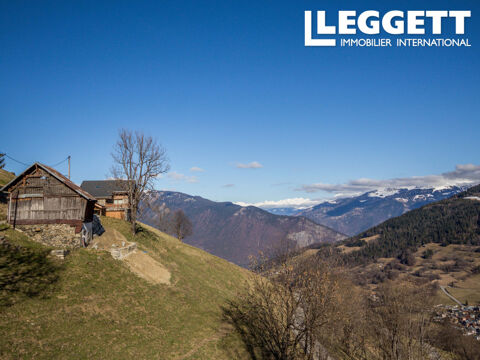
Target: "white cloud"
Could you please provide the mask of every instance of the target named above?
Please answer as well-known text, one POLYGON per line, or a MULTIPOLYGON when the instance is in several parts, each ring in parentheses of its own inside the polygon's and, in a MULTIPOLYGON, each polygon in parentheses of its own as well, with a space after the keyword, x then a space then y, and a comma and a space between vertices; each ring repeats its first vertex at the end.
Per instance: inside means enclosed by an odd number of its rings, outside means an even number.
POLYGON ((168 178, 169 178, 175 181, 184 181, 190 183, 195 183, 199 182, 197 177, 195 176, 188 176, 174 171, 167 173, 168 178))
POLYGON ((332 184, 318 183, 303 185, 295 190, 311 193, 322 191, 334 194, 337 196, 351 196, 379 189, 419 188, 432 188, 439 189, 451 186, 457 186, 474 185, 480 183, 480 166, 471 164, 457 165, 455 170, 437 175, 418 176, 402 178, 396 178, 384 180, 379 180, 364 178, 354 180, 341 184, 332 184))
POLYGON ((193 172, 204 172, 205 170, 199 167, 193 166, 195 167, 190 168, 190 171, 193 172))
POLYGON ((291 199, 286 199, 275 201, 269 201, 269 200, 261 202, 254 203, 236 202, 235 204, 242 206, 254 206, 267 209, 275 208, 290 207, 298 209, 302 209, 311 207, 316 205, 322 202, 322 200, 317 200, 305 198, 289 198, 291 199))
POLYGON ((247 164, 241 163, 237 163, 236 166, 237 168, 246 169, 256 169, 263 168, 263 165, 256 161, 252 161, 254 162, 246 163, 247 164))

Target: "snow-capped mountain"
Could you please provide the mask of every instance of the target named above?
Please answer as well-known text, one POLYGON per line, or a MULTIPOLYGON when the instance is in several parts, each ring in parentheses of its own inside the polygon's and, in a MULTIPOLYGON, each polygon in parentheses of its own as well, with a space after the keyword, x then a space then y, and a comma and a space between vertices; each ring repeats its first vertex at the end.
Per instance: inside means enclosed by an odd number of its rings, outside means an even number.
POLYGON ((293 207, 265 208, 259 207, 273 214, 278 215, 294 216, 302 211, 302 209, 300 209, 293 207))
POLYGON ((403 214, 408 211, 418 208, 429 203, 445 199, 466 190, 468 187, 451 186, 450 187, 423 189, 425 188, 401 189, 392 189, 386 188, 368 192, 358 196, 333 200, 321 203, 308 209, 295 213, 295 215, 304 216, 314 221, 319 224, 327 226, 342 233, 352 236, 381 223, 386 220, 403 214))

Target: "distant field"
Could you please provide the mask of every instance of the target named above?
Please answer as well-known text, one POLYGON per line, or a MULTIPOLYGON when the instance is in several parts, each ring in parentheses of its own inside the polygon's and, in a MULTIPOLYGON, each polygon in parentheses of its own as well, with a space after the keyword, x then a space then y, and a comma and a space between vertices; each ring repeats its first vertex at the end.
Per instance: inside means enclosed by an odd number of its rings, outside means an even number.
MULTIPOLYGON (((341 245, 337 247, 344 253, 348 253, 359 250, 362 248, 358 246, 349 246, 341 245)), ((379 237, 379 235, 373 235, 373 236, 362 238, 361 240, 366 242, 367 243, 378 239, 379 237)))
MULTIPOLYGON (((375 262, 353 268, 350 272, 360 279, 364 279, 363 284, 368 288, 374 288, 376 283, 389 279, 396 281, 408 278, 416 281, 436 283, 445 286, 449 286, 448 291, 460 301, 471 304, 480 304, 480 275, 475 273, 475 268, 480 266, 480 252, 476 252, 479 246, 459 245, 452 245, 444 246, 434 243, 430 243, 420 247, 414 255, 415 260, 413 266, 397 265, 402 268, 385 271, 389 264, 397 261, 393 258, 379 258, 375 262), (433 252, 432 256, 424 259, 426 250, 433 252)), ((436 303, 455 304, 439 289, 436 299, 436 303)), ((344 251, 351 252, 346 246, 344 251)))
POLYGON ((455 283, 455 287, 448 289, 451 294, 463 303, 468 302, 469 305, 480 304, 480 275, 474 275, 462 281, 455 283))
MULTIPOLYGON (((100 359, 243 359, 247 355, 240 340, 222 320, 222 306, 226 300, 233 297, 246 278, 246 271, 226 261, 184 244, 169 236, 146 227, 133 239, 129 232, 129 225, 123 221, 103 218, 102 222, 107 229, 115 228, 129 240, 137 241, 141 249, 168 269, 172 275, 171 285, 154 285, 132 273, 124 262, 112 258, 108 252, 83 249, 77 250, 67 257, 58 273, 60 279, 41 296, 25 298, 11 306, 0 307, 0 359, 13 359, 91 358, 100 359)), ((39 249, 43 248, 16 231, 7 230, 0 232, 14 243, 39 249)))

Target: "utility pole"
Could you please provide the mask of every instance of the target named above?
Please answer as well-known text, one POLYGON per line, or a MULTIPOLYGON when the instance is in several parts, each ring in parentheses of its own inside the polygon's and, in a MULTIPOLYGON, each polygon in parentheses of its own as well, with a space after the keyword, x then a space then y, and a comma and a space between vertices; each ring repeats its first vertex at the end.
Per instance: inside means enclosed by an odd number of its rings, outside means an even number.
POLYGON ((70 180, 70 167, 71 163, 70 161, 71 157, 69 154, 68 159, 68 177, 70 180))

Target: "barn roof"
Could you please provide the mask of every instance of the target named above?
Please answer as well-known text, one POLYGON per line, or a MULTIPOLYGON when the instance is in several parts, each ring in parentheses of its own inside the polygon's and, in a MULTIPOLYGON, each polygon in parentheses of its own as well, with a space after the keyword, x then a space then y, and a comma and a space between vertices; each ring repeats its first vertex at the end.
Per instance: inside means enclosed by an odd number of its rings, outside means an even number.
POLYGON ((81 185, 82 189, 88 192, 97 198, 111 197, 114 193, 125 192, 127 188, 126 183, 127 185, 127 180, 90 180, 88 181, 83 181, 81 185))
POLYGON ((42 169, 54 177, 68 187, 77 193, 81 196, 88 200, 93 200, 91 201, 97 200, 93 196, 74 183, 62 174, 56 170, 46 165, 42 164, 38 162, 35 162, 19 175, 4 186, 0 191, 4 191, 8 192, 9 188, 14 185, 34 168, 37 167, 42 169))

